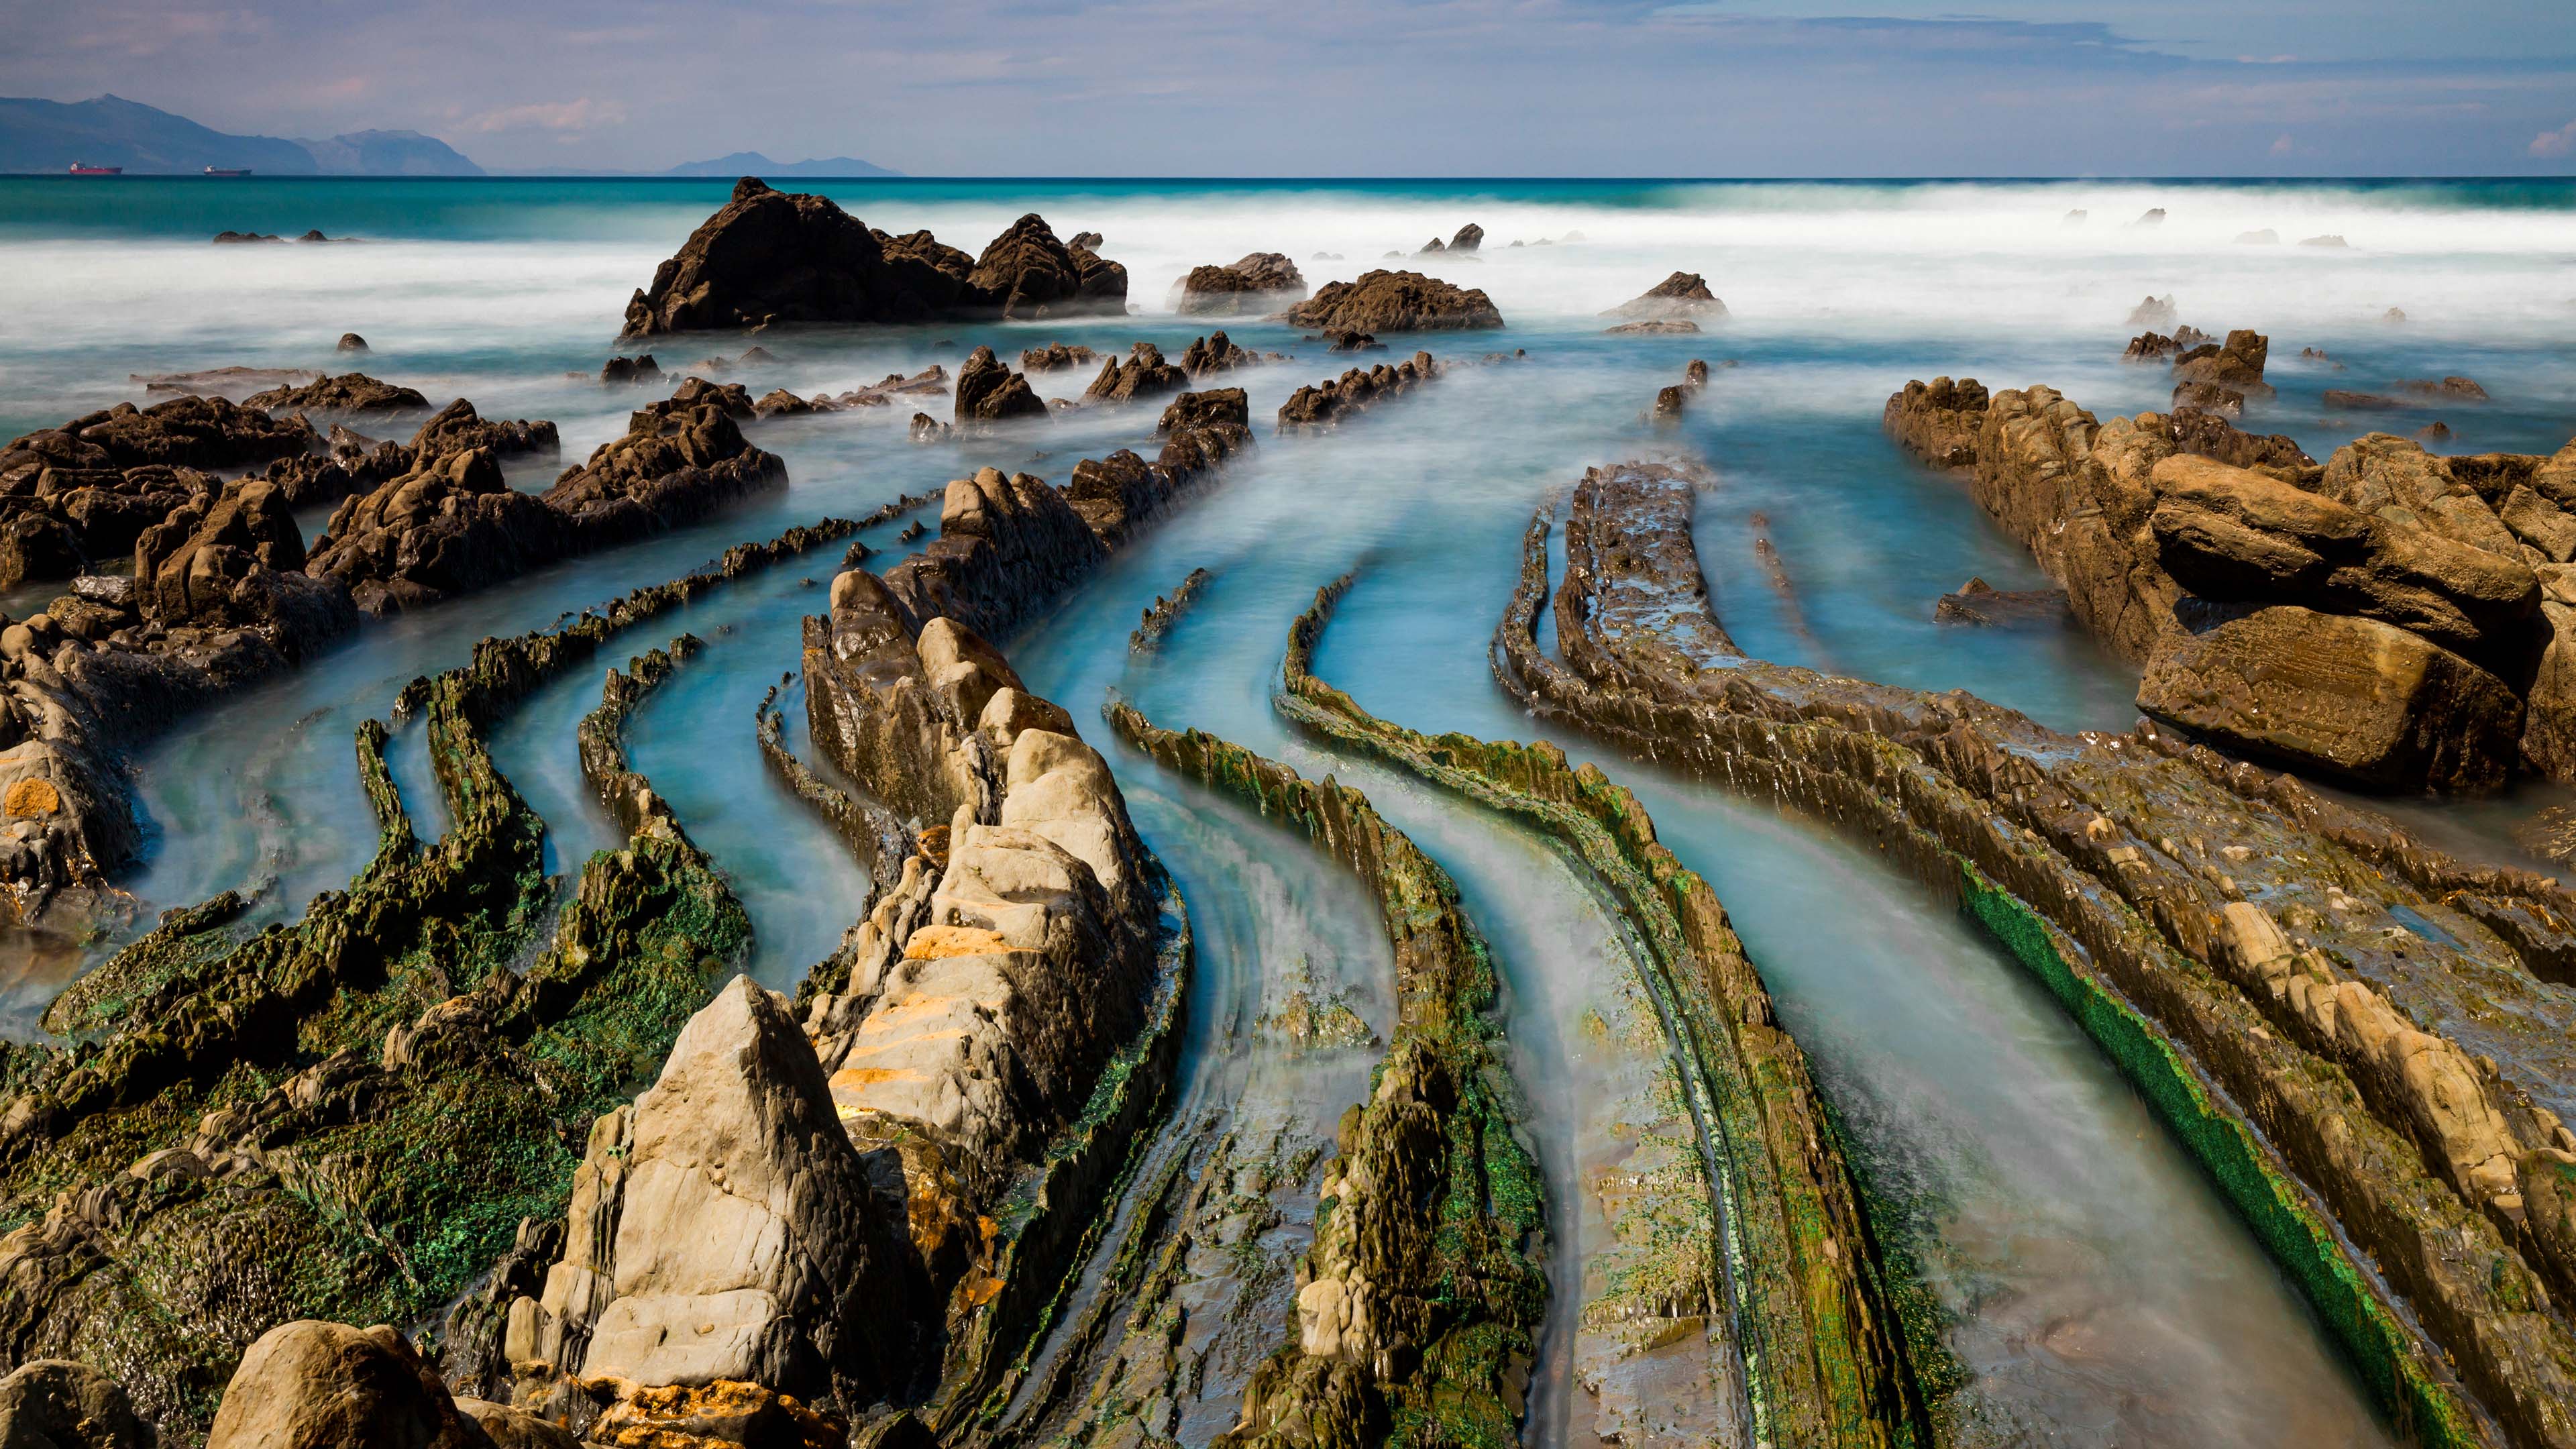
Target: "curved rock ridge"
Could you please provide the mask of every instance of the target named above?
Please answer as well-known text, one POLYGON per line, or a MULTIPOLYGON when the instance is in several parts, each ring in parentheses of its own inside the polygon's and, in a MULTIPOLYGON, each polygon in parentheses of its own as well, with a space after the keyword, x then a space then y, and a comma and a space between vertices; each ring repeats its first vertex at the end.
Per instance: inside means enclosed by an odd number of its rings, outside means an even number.
POLYGON ((1368 1099, 1343 1117, 1337 1160, 1326 1168, 1314 1241, 1301 1266, 1291 1339, 1256 1368, 1245 1388, 1240 1421, 1214 1441, 1225 1449, 1264 1444, 1356 1446, 1389 1442, 1400 1426, 1434 1423, 1464 1442, 1514 1443, 1523 1409, 1512 1375, 1533 1351, 1545 1300, 1546 1207, 1537 1167, 1519 1137, 1493 1010, 1496 977, 1488 946, 1461 909, 1456 886, 1445 871, 1356 792, 1331 780, 1308 782, 1290 768, 1198 731, 1164 731, 1120 701, 1109 710, 1113 729, 1163 766, 1251 802, 1340 861, 1375 891, 1396 962, 1396 1024, 1368 1099))
POLYGON ((1746 658, 1712 615, 1689 531, 1694 479, 1670 466, 1636 463, 1589 473, 1575 491, 1557 621, 1563 665, 1538 651, 1534 623, 1549 586, 1545 509, 1527 534, 1523 579, 1497 637, 1497 673, 1540 713, 1833 820, 1949 890, 2054 991, 2149 1096, 2290 1271, 2394 1415, 2432 1443, 2486 1443, 2481 1411, 2515 1444, 2575 1444, 2576 1338, 2559 1308, 2576 1277, 2563 1182, 2576 1142, 2558 1115, 2576 1105, 2576 1059, 2563 1023, 2576 1023, 2564 926, 2576 904, 2555 882, 2516 871, 2466 866, 2419 846, 2388 823, 2147 726, 2130 736, 2060 735, 1964 694, 1926 695, 1746 658), (2347 1255, 2345 1234, 2379 1274, 2347 1255))
POLYGON ((1026 318, 1125 312, 1126 271, 1086 248, 1065 246, 1037 215, 1023 216, 974 259, 920 231, 899 237, 872 230, 824 196, 780 193, 754 177, 739 180, 728 203, 697 228, 678 253, 660 265, 649 288, 636 291, 625 312, 627 336, 758 326, 779 322, 900 323, 944 317, 1026 318))
POLYGON ((1272 319, 1315 331, 1379 333, 1497 328, 1504 325, 1502 316, 1482 290, 1468 289, 1416 272, 1373 270, 1350 282, 1328 282, 1308 300, 1277 315, 1272 319))
MULTIPOLYGON (((295 1320, 423 1323, 444 1314, 439 1368, 494 1437, 505 1439, 487 1400, 517 1393, 503 1346, 512 1301, 541 1292, 544 1268, 558 1259, 583 1129, 632 1095, 749 943, 749 924, 718 873, 640 784, 606 792, 637 804, 635 833, 587 861, 568 899, 545 877, 541 823, 492 764, 484 734, 529 690, 591 662, 620 631, 859 527, 832 520, 727 552, 719 564, 534 634, 480 642, 469 665, 406 688, 397 715, 423 714, 450 825, 435 845, 419 841, 384 760, 390 732, 372 720, 358 730, 357 764, 381 828, 376 856, 343 892, 324 892, 299 920, 253 933, 230 928, 248 903, 234 891, 170 916, 56 1000, 48 1027, 84 1044, 0 1049, 0 1211, 23 1226, 0 1240, 0 1348, 10 1362, 64 1355, 106 1368, 166 1435, 196 1438, 214 1421, 224 1384, 261 1332, 295 1320)), ((612 741, 623 711, 666 663, 611 684, 583 742, 612 741)), ((584 751, 596 779, 633 779, 615 748, 584 751)))
POLYGON ((1229 265, 1205 265, 1194 267, 1176 287, 1175 311, 1185 316, 1261 316, 1284 305, 1303 301, 1309 294, 1308 284, 1292 259, 1280 253, 1252 253, 1229 265))
POLYGON ((1395 365, 1381 363, 1365 371, 1353 368, 1320 384, 1301 386, 1279 409, 1275 428, 1278 432, 1327 430, 1381 403, 1403 395, 1438 377, 1442 369, 1429 352, 1419 351, 1410 359, 1395 365))
POLYGON ((342 503, 312 550, 309 572, 344 585, 360 608, 375 614, 393 613, 485 588, 559 559, 691 523, 737 501, 787 482, 782 460, 746 442, 734 420, 730 394, 693 380, 673 398, 635 411, 624 437, 598 447, 585 464, 568 469, 541 495, 511 489, 490 446, 421 457, 410 470, 342 503))
MULTIPOLYGON (((1741 1442, 1846 1443, 1934 1442, 1911 1354, 1944 1354, 1932 1330, 1910 1342, 1851 1172, 1801 1049, 1778 1024, 1767 989, 1710 888, 1661 845, 1642 805, 1593 765, 1573 767, 1555 745, 1487 742, 1456 733, 1429 736, 1377 718, 1311 671, 1322 633, 1353 575, 1319 589, 1314 605, 1292 625, 1277 708, 1305 729, 1388 760, 1483 804, 1532 820, 1567 845, 1620 906, 1646 948, 1638 971, 1680 1075, 1698 1148, 1695 1178, 1710 1200, 1709 1230, 1690 1242, 1657 1242, 1663 1253, 1692 1253, 1726 1319, 1717 1374, 1735 1392, 1709 1395, 1734 1406, 1741 1442)), ((1623 1357, 1674 1332, 1669 1317, 1627 1338, 1623 1357)))
POLYGON ((1728 314, 1724 303, 1713 294, 1702 275, 1675 271, 1664 280, 1636 298, 1600 314, 1633 322, 1682 321, 1722 318, 1728 314))
POLYGON ((1969 469, 1973 496, 2065 588, 2077 619, 2121 654, 2144 665, 2140 709, 2217 742, 2369 786, 2395 789, 2491 787, 2518 769, 2576 778, 2576 644, 2576 616, 2547 593, 2576 551, 2576 443, 2552 459, 2512 454, 2445 459, 2406 439, 2374 433, 2343 447, 2321 468, 2288 437, 2251 435, 2202 410, 2144 413, 2103 423, 2047 387, 2006 391, 1990 398, 1972 381, 1934 380, 1891 397, 1883 419, 1898 442, 1932 462, 1969 469))

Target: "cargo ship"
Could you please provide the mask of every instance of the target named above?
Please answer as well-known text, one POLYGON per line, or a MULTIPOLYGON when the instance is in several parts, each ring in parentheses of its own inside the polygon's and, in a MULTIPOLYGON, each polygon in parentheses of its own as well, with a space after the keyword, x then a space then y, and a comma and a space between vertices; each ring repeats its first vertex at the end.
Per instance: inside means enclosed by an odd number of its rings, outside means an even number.
POLYGON ((253 174, 252 168, 221 168, 210 165, 204 168, 203 174, 208 177, 219 178, 234 178, 247 177, 253 174))
POLYGON ((69 168, 69 174, 76 176, 113 176, 121 174, 122 168, 114 166, 94 166, 83 163, 75 162, 69 168))

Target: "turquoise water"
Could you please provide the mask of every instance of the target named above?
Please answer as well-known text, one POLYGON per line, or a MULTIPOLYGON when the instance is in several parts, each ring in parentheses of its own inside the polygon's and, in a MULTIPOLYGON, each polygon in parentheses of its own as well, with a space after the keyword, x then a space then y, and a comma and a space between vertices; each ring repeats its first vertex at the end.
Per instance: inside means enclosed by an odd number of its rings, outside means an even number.
MULTIPOLYGON (((2322 391, 2465 372, 2495 401, 2445 413, 2452 451, 2554 450, 2576 433, 2576 185, 2561 183, 888 182, 815 183, 877 228, 932 231, 969 251, 1031 209, 1130 267, 1130 318, 797 331, 757 339, 779 361, 739 380, 809 393, 1062 339, 1111 353, 1150 339, 1173 355, 1207 327, 1171 315, 1170 288, 1193 265, 1277 249, 1320 284, 1479 222, 1483 253, 1403 261, 1489 292, 1511 325, 1499 333, 1417 339, 1454 363, 1504 351, 1327 438, 1274 438, 1007 646, 1029 680, 1088 724, 1113 686, 1168 725, 1194 724, 1365 786, 1452 869, 1497 942, 1543 1162, 1565 1184, 1586 1115, 1563 1048, 1562 1013, 1620 967, 1575 877, 1477 813, 1285 733, 1268 706, 1285 626, 1325 579, 1362 567, 1320 668, 1379 713, 1418 727, 1529 734, 1484 662, 1531 507, 1595 462, 1687 449, 1718 469, 1697 525, 1715 606, 1751 652, 1923 688, 1967 688, 2063 727, 2125 727, 2136 678, 2070 630, 1967 631, 1933 623, 1933 600, 1974 574, 2007 589, 2041 580, 1951 480, 1914 467, 1878 431, 1879 408, 1909 377, 1971 373, 1996 387, 2048 382, 2103 415, 2162 404, 2161 374, 2117 361, 2138 298, 2171 293, 2191 324, 2269 331, 2279 397, 2247 420, 2324 455, 2358 429, 2322 408, 2322 391), (1700 337, 1608 338, 1598 314, 1678 270, 1701 272, 1731 311, 1700 337), (1139 609, 1200 565, 1216 579, 1156 659, 1126 650, 1139 609), (1693 356, 1724 364, 1676 431, 1652 432, 1638 415, 1693 356), (2343 369, 2294 361, 2314 345, 2343 369), (2268 226, 2284 246, 2234 241, 2268 226)), ((1718 886, 1830 1088, 1882 1156, 1943 1197, 1940 1279, 1981 1416, 2044 1438, 2132 1443, 2371 1442, 2381 1435, 2290 1291, 2105 1063, 2019 971, 1929 898, 1829 839, 1691 784, 1602 761, 1643 788, 1668 841, 1718 886)), ((639 395, 597 387, 627 297, 727 193, 720 181, 42 180, 0 182, 0 437, 143 394, 128 376, 232 364, 346 368, 561 425, 567 462, 619 434, 639 395), (214 248, 213 231, 314 229, 359 243, 214 248), (374 349, 353 361, 331 345, 353 329, 374 349)), ((986 463, 1062 480, 1074 459, 1149 442, 1154 409, 1082 410, 992 438, 912 445, 903 407, 749 425, 788 464, 791 487, 706 523, 384 624, 137 752, 150 849, 122 881, 149 911, 269 877, 272 915, 346 882, 373 844, 350 735, 412 676, 457 663, 483 634, 527 629, 824 513, 858 514, 986 463)), ((688 629, 710 642, 633 721, 632 756, 734 880, 756 923, 755 974, 785 987, 849 925, 864 874, 768 777, 755 750, 751 706, 789 668, 838 550, 707 597, 616 648, 619 660, 688 629)), ((1357 1080, 1349 1063, 1291 1064, 1243 1030, 1288 961, 1319 955, 1365 1004, 1387 999, 1367 901, 1238 812, 1112 750, 1141 822, 1206 923, 1183 1099, 1251 1122, 1319 1124, 1357 1080)), ((593 670, 540 691, 498 733, 500 762, 549 822, 553 870, 611 839, 579 780, 571 727, 599 695, 593 670)), ((1298 356, 1240 375, 1258 417, 1345 361, 1257 320, 1227 327, 1240 344, 1298 356)), ((0 962, 0 1024, 21 1033, 79 961, 13 947, 0 962)), ((1567 1442, 1579 1417, 1544 1371, 1534 1441, 1567 1442)), ((394 750, 405 797, 436 825, 415 729, 394 750)), ((710 335, 651 347, 673 372, 747 344, 710 335)), ((2470 843, 2495 841, 2514 807, 2437 812, 2470 843)), ((1077 396, 1087 374, 1033 377, 1046 396, 1077 396)))

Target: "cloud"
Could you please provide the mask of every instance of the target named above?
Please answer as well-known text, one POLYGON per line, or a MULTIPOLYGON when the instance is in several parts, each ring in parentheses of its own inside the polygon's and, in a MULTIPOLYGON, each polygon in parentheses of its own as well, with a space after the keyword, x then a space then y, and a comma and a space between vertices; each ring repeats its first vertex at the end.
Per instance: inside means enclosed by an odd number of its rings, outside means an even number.
POLYGON ((2543 131, 2533 138, 2528 147, 2529 154, 2538 157, 2564 156, 2576 151, 2576 120, 2552 131, 2543 131))
POLYGON ((601 102, 585 97, 570 101, 537 103, 498 108, 467 118, 465 129, 482 134, 525 131, 545 131, 559 133, 585 133, 596 127, 618 127, 627 122, 625 105, 615 100, 601 102))

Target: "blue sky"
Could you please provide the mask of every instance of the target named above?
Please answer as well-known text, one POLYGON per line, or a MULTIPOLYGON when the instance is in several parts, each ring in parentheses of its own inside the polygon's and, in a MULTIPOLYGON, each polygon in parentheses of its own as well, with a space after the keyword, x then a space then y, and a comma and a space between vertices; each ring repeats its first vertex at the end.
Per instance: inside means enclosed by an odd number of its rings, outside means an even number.
POLYGON ((739 7, 654 0, 459 0, 435 6, 372 0, 283 0, 235 8, 165 0, 0 0, 0 93, 72 100, 110 90, 233 131, 313 136, 377 125, 435 133, 495 171, 532 167, 653 167, 748 148, 785 160, 847 153, 917 174, 1508 175, 2568 174, 2576 171, 2576 4, 2568 0, 2164 0, 2157 4, 1987 0, 1972 10, 1934 0, 1162 0, 1115 4, 1060 0, 776 0, 739 7))

